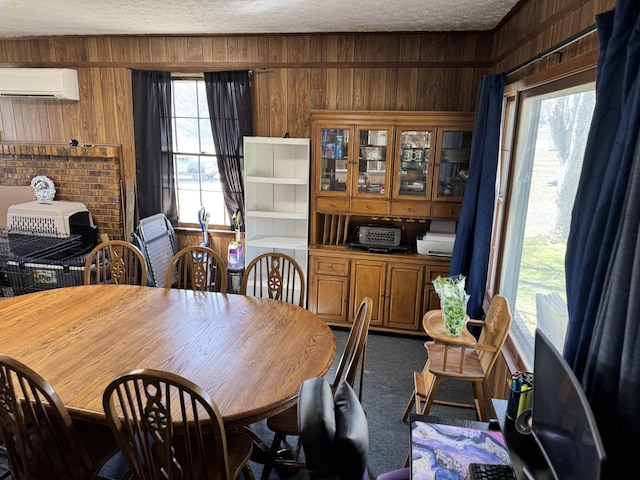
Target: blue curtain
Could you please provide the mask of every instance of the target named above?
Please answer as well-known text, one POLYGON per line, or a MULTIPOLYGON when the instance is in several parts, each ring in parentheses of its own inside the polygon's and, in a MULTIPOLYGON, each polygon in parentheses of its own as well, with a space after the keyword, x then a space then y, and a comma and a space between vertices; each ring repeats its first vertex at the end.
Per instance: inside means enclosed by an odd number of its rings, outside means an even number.
POLYGON ((137 204, 139 218, 145 218, 158 213, 163 213, 173 224, 177 224, 178 217, 173 162, 173 148, 171 124, 171 73, 167 72, 132 70, 132 86, 134 129, 136 160, 137 204))
MULTIPOLYGON (((564 355, 578 377, 582 378, 590 348, 599 306, 610 292, 603 293, 604 284, 620 222, 622 209, 634 156, 640 123, 639 67, 640 63, 640 3, 636 0, 619 0, 614 10, 598 15, 596 20, 600 44, 596 83, 596 104, 586 147, 581 176, 574 205, 565 261, 569 323, 567 340, 564 355)), ((602 317, 601 322, 624 322, 624 319, 602 317)), ((623 338, 617 338, 615 348, 622 348, 623 338)))
POLYGON ((449 275, 466 275, 466 290, 470 297, 467 310, 470 317, 480 319, 484 316, 482 306, 486 284, 493 218, 497 166, 499 155, 501 114, 504 88, 504 79, 502 75, 487 75, 482 79, 478 93, 468 182, 465 189, 460 218, 453 250, 449 275))
POLYGON ((596 105, 572 222, 567 257, 567 280, 570 310, 570 323, 566 357, 572 362, 582 383, 597 421, 607 457, 606 478, 637 478, 634 461, 638 451, 638 433, 640 429, 640 333, 638 315, 640 308, 640 246, 638 239, 640 224, 640 144, 638 134, 640 126, 640 3, 636 0, 619 0, 614 10, 598 16, 597 23, 601 45, 596 90, 596 105))

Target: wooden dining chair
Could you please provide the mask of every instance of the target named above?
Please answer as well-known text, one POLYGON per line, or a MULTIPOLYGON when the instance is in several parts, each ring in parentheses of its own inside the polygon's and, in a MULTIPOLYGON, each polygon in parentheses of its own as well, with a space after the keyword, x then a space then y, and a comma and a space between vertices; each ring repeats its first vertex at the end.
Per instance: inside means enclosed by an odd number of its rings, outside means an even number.
MULTIPOLYGON (((365 297, 361 302, 356 314, 333 380, 332 387, 334 391, 339 384, 346 381, 351 387, 355 388, 358 377, 358 399, 362 401, 365 362, 366 358, 366 348, 373 303, 371 298, 365 297)), ((288 436, 298 436, 298 409, 296 404, 283 412, 267 419, 267 427, 274 432, 274 438, 262 472, 261 480, 267 480, 276 460, 281 446, 288 436)), ((294 468, 300 468, 306 466, 299 459, 301 445, 299 441, 293 456, 295 459, 282 462, 294 468)))
POLYGON ((169 288, 188 289, 196 291, 219 292, 226 293, 228 283, 226 262, 213 249, 203 246, 188 246, 176 253, 169 263, 166 275, 165 287, 169 288))
POLYGON ((72 421, 62 401, 49 383, 33 370, 17 360, 5 355, 0 355, 0 433, 8 459, 9 468, 12 480, 31 479, 83 479, 98 478, 97 473, 102 465, 117 452, 117 446, 108 426, 72 421))
POLYGON ((270 298, 290 303, 304 307, 305 293, 305 281, 304 272, 294 258, 282 253, 271 252, 257 256, 247 266, 243 277, 241 294, 246 295, 270 298))
POLYGON ((189 380, 169 372, 147 369, 139 369, 120 376, 109 383, 103 394, 103 405, 107 420, 132 474, 138 480, 153 480, 178 477, 182 480, 234 480, 241 471, 246 479, 254 478, 248 463, 252 452, 252 440, 246 435, 236 431, 225 432, 223 421, 217 408, 210 396, 199 387, 189 380))
POLYGON ((130 242, 118 240, 109 240, 99 244, 89 253, 85 263, 84 272, 84 284, 114 284, 147 285, 147 268, 145 259, 141 251, 130 242))
POLYGON ((474 320, 469 320, 469 325, 481 327, 480 335, 475 348, 452 348, 441 341, 437 342, 425 342, 428 358, 426 365, 422 372, 414 372, 415 402, 416 412, 420 414, 428 414, 433 404, 437 404, 451 407, 475 409, 479 420, 486 422, 488 418, 486 404, 483 388, 483 382, 491 373, 493 367, 500 354, 509 332, 512 320, 512 316, 507 299, 499 295, 495 295, 491 302, 484 321, 474 320), (447 377, 471 382, 474 403, 455 402, 436 399, 437 390, 441 379, 447 377))

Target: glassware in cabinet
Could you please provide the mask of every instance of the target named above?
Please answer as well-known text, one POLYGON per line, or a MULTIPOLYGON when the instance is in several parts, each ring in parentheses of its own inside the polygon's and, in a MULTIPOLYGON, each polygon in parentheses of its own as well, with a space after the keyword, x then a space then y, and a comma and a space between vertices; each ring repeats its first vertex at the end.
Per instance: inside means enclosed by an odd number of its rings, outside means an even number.
POLYGON ((441 137, 441 142, 440 155, 437 164, 437 187, 435 199, 447 201, 462 199, 468 178, 472 137, 472 131, 443 131, 441 137))
POLYGON ((358 128, 356 131, 358 139, 358 145, 357 154, 358 154, 356 183, 354 187, 355 196, 361 196, 361 195, 381 197, 388 197, 389 173, 388 153, 387 145, 392 133, 387 129, 376 129, 358 128))
POLYGON ((321 143, 320 188, 322 192, 349 192, 348 188, 349 184, 349 152, 350 130, 345 128, 320 128, 321 143))
POLYGON ((402 129, 398 139, 398 146, 396 154, 396 179, 394 193, 394 198, 412 199, 429 198, 429 166, 432 159, 431 147, 432 135, 432 130, 402 129))

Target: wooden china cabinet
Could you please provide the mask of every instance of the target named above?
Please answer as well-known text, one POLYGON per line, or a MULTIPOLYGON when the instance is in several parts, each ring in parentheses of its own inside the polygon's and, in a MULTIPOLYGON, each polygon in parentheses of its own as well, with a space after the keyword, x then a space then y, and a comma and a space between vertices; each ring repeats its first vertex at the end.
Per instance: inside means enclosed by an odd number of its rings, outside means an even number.
POLYGON ((334 111, 312 111, 312 149, 308 308, 330 324, 348 326, 362 297, 369 296, 373 299, 372 330, 422 334, 421 319, 424 311, 440 307, 431 283, 437 275, 448 275, 449 257, 415 254, 416 237, 428 230, 433 219, 457 221, 468 173, 474 113, 453 112, 334 111), (377 248, 367 249, 357 240, 361 225, 401 231, 401 245, 394 249, 377 248))

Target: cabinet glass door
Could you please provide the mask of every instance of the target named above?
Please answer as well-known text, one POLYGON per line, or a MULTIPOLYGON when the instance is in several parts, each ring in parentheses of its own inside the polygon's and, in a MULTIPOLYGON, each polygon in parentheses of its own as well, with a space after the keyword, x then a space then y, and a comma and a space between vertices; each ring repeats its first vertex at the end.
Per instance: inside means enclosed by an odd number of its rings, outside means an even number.
POLYGON ((409 199, 417 197, 424 198, 428 196, 428 182, 429 166, 431 158, 431 130, 402 130, 400 135, 399 144, 399 148, 397 154, 397 176, 394 197, 409 199))
POLYGON ((357 134, 359 140, 357 154, 358 154, 356 186, 355 191, 358 196, 363 195, 388 196, 387 161, 387 141, 390 136, 388 129, 380 130, 358 129, 357 134))
POLYGON ((449 200, 454 199, 458 200, 463 197, 468 177, 472 136, 472 131, 445 131, 442 136, 441 147, 438 169, 438 180, 436 196, 437 200, 449 200))
POLYGON ((321 192, 346 192, 348 195, 349 175, 349 148, 348 150, 350 129, 332 129, 322 128, 320 132, 321 134, 321 147, 322 151, 321 156, 320 188, 321 192))

